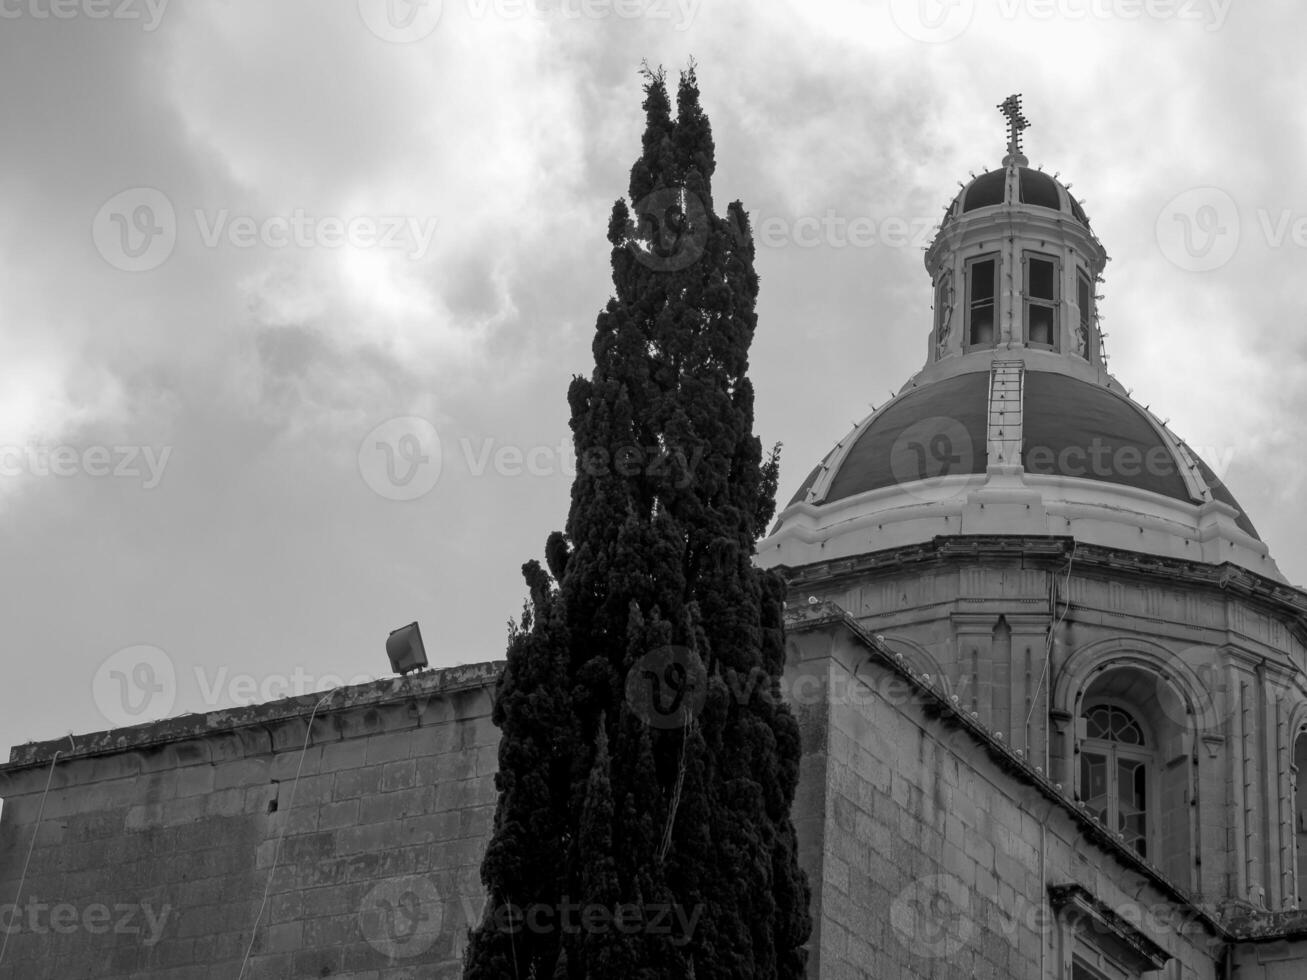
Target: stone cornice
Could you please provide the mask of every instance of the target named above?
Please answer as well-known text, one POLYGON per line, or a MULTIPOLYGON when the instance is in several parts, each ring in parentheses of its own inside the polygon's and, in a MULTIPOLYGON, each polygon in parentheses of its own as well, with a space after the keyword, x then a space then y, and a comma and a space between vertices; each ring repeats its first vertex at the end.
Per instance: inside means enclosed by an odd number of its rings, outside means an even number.
POLYGON ((1223 915, 1226 929, 1241 942, 1252 943, 1264 943, 1284 941, 1307 941, 1307 910, 1293 910, 1273 912, 1231 906, 1223 915))
POLYGON ((1063 569, 1074 551, 1075 569, 1107 572, 1122 579, 1174 586, 1179 585, 1240 598, 1280 619, 1300 642, 1307 644, 1307 592, 1228 562, 1212 564, 1088 544, 1061 536, 983 535, 959 536, 940 535, 929 542, 794 567, 779 565, 773 569, 783 575, 791 589, 798 592, 855 578, 872 577, 905 569, 939 567, 961 561, 1019 559, 1038 568, 1063 569))
POLYGON ((1051 904, 1061 914, 1070 918, 1087 918, 1093 923, 1092 929, 1099 937, 1110 937, 1134 969, 1142 971, 1161 970, 1171 958, 1165 950, 1130 922, 1093 895, 1088 889, 1076 882, 1048 886, 1051 904))
POLYGON ((254 705, 179 716, 139 725, 21 745, 11 748, 9 763, 0 766, 0 777, 51 762, 57 754, 60 762, 134 751, 188 740, 221 738, 225 758, 273 750, 272 726, 307 719, 318 704, 317 718, 353 710, 410 704, 495 685, 505 664, 499 661, 423 671, 350 686, 254 705))

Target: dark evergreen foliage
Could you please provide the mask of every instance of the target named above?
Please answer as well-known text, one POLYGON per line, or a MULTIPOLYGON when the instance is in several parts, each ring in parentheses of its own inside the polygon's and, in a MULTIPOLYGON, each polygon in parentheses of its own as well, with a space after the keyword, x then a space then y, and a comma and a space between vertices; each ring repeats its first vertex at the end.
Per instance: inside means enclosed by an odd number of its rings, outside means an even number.
POLYGON ((711 191, 715 149, 692 67, 681 75, 674 120, 663 73, 646 70, 644 147, 630 175, 631 207, 619 199, 608 224, 615 295, 597 318, 592 376, 574 379, 568 394, 578 467, 565 534, 551 534, 545 548, 548 573, 534 560, 523 566, 531 602, 511 636, 493 718, 502 731, 497 819, 481 872, 490 896, 485 917, 469 939, 464 980, 798 980, 805 975, 809 888, 797 864, 792 808, 801 746, 794 718, 778 694, 784 658, 783 583, 752 565, 754 544, 773 514, 779 447, 765 459, 753 429, 753 392, 747 374, 758 287, 747 215, 738 201, 717 217, 711 191))

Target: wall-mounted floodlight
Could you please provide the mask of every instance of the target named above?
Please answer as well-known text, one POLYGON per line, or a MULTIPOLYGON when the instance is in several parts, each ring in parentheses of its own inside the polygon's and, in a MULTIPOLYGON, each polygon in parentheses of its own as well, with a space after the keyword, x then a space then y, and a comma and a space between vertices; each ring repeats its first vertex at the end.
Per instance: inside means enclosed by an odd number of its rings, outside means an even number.
POLYGON ((426 667, 428 663, 418 623, 416 621, 390 633, 386 642, 386 650, 392 670, 402 675, 414 670, 426 667))

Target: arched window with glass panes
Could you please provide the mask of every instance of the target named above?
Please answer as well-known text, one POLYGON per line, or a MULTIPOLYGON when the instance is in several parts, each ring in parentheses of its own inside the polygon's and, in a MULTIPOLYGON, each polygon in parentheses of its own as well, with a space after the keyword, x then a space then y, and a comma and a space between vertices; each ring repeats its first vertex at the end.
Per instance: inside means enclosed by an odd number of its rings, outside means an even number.
POLYGON ((1150 768, 1154 756, 1145 730, 1129 711, 1114 703, 1087 704, 1082 713, 1083 736, 1080 746, 1080 798, 1091 814, 1146 859, 1150 857, 1150 768))

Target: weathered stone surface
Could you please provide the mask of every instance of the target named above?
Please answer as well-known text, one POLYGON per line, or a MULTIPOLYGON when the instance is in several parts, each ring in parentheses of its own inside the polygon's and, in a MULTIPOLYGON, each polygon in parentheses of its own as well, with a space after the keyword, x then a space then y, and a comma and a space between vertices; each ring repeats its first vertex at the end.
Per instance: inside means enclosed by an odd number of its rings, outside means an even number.
POLYGON ((11 929, 0 966, 2 980, 139 977, 162 980, 236 976, 248 952, 245 978, 457 976, 464 931, 484 902, 477 875, 495 799, 490 689, 502 664, 431 672, 338 691, 315 715, 313 737, 304 750, 305 723, 321 695, 82 737, 73 753, 66 740, 18 747, 2 771, 6 796, 0 823, 0 915, 11 929), (17 889, 55 751, 55 771, 20 896, 17 889), (407 933, 411 908, 438 925, 432 935, 407 933))

